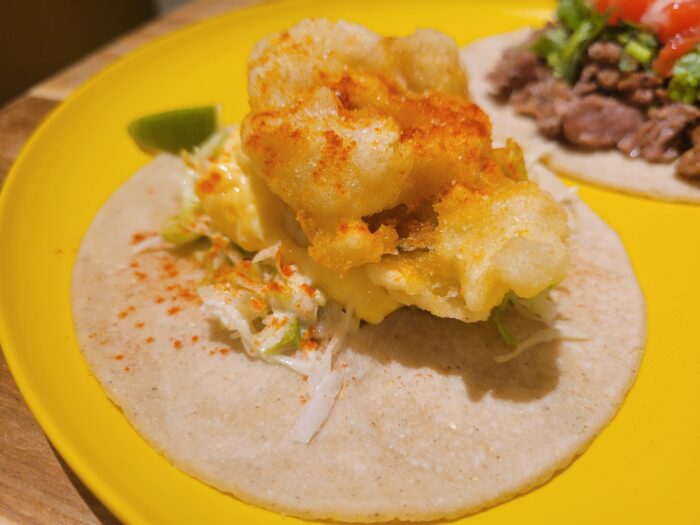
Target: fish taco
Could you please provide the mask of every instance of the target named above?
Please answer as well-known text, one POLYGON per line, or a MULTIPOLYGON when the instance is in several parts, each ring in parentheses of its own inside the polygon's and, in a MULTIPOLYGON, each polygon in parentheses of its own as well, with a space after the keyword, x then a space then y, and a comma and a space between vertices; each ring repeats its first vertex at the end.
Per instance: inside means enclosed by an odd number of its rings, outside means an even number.
MULTIPOLYGON (((149 443, 182 470, 243 500, 298 517, 365 522, 455 517, 501 502, 543 483, 580 453, 617 412, 638 371, 646 334, 645 302, 625 250, 617 235, 570 190, 536 165, 528 172, 521 149, 512 140, 494 147, 488 115, 466 98, 466 75, 459 66, 457 46, 447 36, 427 29, 403 38, 385 38, 351 23, 307 19, 289 30, 266 38, 255 47, 249 62, 250 112, 240 125, 216 130, 203 144, 169 144, 182 155, 161 154, 122 185, 101 208, 82 241, 73 274, 72 297, 76 331, 84 356, 105 390, 149 443)), ((131 129, 144 143, 143 125, 131 129)))

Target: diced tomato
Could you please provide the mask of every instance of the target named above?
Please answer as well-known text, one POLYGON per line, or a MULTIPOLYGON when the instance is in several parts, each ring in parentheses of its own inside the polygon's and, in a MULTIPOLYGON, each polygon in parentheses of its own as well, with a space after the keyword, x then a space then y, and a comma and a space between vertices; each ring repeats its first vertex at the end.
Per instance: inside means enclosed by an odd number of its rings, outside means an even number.
POLYGON ((595 8, 600 12, 610 12, 609 24, 617 24, 621 19, 628 21, 645 25, 657 35, 659 39, 664 45, 654 63, 654 69, 660 76, 670 76, 674 65, 677 60, 690 51, 700 42, 700 0, 595 0, 595 8))
POLYGON ((665 77, 671 76, 673 67, 678 59, 679 59, 700 43, 700 28, 697 27, 685 34, 677 35, 668 41, 661 50, 653 65, 654 69, 660 76, 665 77))
POLYGON ((610 24, 617 24, 621 19, 636 23, 643 23, 649 26, 659 37, 661 41, 665 43, 678 34, 682 34, 694 28, 700 27, 700 0, 595 0, 594 6, 600 13, 611 12, 609 20, 610 24))
POLYGON ((642 17, 655 0, 595 0, 595 7, 600 13, 611 12, 609 22, 616 25, 620 19, 636 23, 640 22, 642 17))
POLYGON ((687 32, 692 29, 700 28, 700 0, 676 0, 668 5, 664 10, 666 21, 658 29, 658 33, 659 37, 662 42, 667 42, 676 36, 687 32))

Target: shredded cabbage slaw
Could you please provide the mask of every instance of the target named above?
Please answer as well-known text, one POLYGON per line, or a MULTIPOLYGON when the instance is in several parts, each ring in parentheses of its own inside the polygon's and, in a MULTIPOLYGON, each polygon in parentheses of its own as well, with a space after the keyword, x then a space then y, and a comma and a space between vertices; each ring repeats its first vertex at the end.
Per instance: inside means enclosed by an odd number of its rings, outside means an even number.
POLYGON ((307 379, 309 397, 291 433, 292 439, 307 444, 319 430, 329 415, 342 385, 342 373, 333 369, 333 358, 342 347, 346 335, 360 325, 350 304, 343 309, 336 303, 328 304, 324 294, 294 265, 283 260, 279 242, 253 253, 247 252, 216 230, 204 212, 194 189, 199 166, 225 144, 225 131, 215 135, 191 154, 186 154, 185 163, 188 168, 182 171, 180 212, 165 222, 159 236, 148 238, 132 248, 136 252, 184 245, 203 238, 208 240, 208 248, 194 253, 207 272, 198 290, 204 314, 220 323, 251 357, 292 370, 307 379))

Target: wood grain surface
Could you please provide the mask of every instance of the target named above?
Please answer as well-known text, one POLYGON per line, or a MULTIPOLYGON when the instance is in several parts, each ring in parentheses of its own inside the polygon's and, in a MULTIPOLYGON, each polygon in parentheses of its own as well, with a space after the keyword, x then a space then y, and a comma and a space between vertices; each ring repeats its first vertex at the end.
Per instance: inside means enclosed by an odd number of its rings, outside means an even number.
MULTIPOLYGON (((119 522, 90 492, 80 481, 51 446, 25 404, 15 384, 2 354, 0 352, 0 525, 9 524, 111 524, 119 522)), ((111 62, 153 39, 186 25, 232 9, 255 3, 255 0, 197 0, 173 12, 140 28, 92 54, 83 60, 31 89, 27 93, 0 109, 0 186, 24 143, 44 117, 79 85, 111 62)))

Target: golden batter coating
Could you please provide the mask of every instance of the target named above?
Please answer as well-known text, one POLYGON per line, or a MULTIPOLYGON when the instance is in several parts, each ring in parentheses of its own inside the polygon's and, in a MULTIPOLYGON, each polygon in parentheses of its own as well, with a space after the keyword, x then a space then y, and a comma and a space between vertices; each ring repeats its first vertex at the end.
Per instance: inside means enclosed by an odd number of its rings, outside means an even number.
POLYGON ((484 320, 510 289, 524 297, 532 297, 563 278, 568 265, 566 214, 552 197, 527 180, 521 149, 510 140, 504 148, 492 148, 490 118, 477 106, 469 102, 465 90, 465 76, 458 62, 456 44, 436 31, 420 31, 404 38, 384 38, 354 24, 307 19, 288 31, 265 38, 255 47, 249 63, 250 113, 241 125, 242 146, 247 170, 290 208, 307 240, 308 254, 316 263, 341 275, 351 269, 360 269, 401 303, 417 305, 438 315, 469 321, 484 320))
POLYGON ((353 70, 384 76, 403 89, 418 93, 433 91, 462 95, 466 94, 466 76, 459 66, 458 47, 449 37, 435 30, 424 29, 406 37, 398 38, 383 37, 359 25, 341 21, 334 23, 325 19, 306 19, 287 31, 262 38, 254 48, 249 59, 248 89, 251 108, 255 111, 284 108, 296 103, 311 88, 323 84, 324 79, 337 79, 345 72, 353 70))

